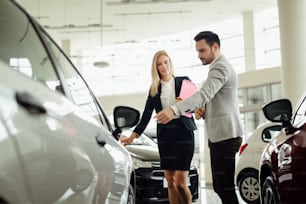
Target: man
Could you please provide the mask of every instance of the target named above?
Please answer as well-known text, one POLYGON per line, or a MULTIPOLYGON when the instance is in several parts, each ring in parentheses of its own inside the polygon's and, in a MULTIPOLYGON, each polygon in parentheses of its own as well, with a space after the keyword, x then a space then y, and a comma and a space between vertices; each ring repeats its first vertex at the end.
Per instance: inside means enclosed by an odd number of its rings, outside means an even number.
POLYGON ((218 194, 221 199, 223 204, 238 204, 238 200, 235 191, 234 175, 235 169, 235 156, 238 151, 242 141, 241 137, 243 134, 238 104, 237 89, 237 77, 233 68, 223 55, 220 54, 220 41, 218 35, 210 31, 203 31, 196 35, 194 39, 196 42, 196 48, 199 58, 204 66, 210 64, 207 80, 203 84, 199 91, 190 97, 176 103, 168 109, 164 109, 155 116, 158 122, 165 124, 172 120, 175 115, 181 115, 187 112, 195 111, 196 120, 203 117, 205 121, 206 132, 208 137, 208 142, 210 150, 211 163, 214 191, 218 194))

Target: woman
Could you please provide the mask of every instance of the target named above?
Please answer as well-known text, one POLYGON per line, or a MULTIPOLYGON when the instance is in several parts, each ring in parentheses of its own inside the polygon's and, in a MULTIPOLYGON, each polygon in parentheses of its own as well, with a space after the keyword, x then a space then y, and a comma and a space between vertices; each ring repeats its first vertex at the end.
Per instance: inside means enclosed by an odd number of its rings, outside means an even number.
MULTIPOLYGON (((189 170, 194 151, 194 131, 196 128, 193 117, 192 118, 181 116, 164 125, 157 123, 157 138, 160 157, 161 167, 164 171, 164 175, 168 183, 168 191, 169 199, 171 204, 192 204, 192 196, 187 184, 189 170)), ((143 114, 139 123, 129 137, 121 135, 120 140, 124 145, 131 144, 135 138, 142 134, 150 121, 153 111, 159 112, 163 109, 168 108, 181 98, 178 98, 183 80, 185 79, 189 80, 188 77, 174 77, 173 68, 170 58, 166 51, 162 50, 156 53, 153 58, 151 74, 152 76, 152 81, 143 114)))

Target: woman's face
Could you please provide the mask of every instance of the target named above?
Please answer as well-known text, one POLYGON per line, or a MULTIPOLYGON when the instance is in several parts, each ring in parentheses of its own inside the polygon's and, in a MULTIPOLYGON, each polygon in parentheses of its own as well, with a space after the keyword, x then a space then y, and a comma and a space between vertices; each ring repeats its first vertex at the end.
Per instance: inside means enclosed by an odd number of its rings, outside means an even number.
POLYGON ((157 70, 160 76, 163 81, 168 81, 171 77, 171 64, 169 59, 170 58, 165 55, 160 55, 157 59, 156 64, 157 70))

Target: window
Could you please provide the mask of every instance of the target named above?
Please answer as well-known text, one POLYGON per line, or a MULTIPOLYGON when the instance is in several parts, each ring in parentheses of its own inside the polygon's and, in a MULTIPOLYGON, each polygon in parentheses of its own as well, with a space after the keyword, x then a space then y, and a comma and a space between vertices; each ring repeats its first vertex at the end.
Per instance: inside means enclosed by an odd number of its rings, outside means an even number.
MULTIPOLYGON (((296 127, 300 126, 301 122, 305 120, 306 116, 306 97, 304 97, 301 102, 298 108, 295 116, 294 117, 293 126, 296 127)), ((301 123, 304 124, 304 123, 305 122, 301 123)))
POLYGON ((270 67, 281 66, 280 46, 279 27, 278 16, 278 12, 277 8, 271 8, 273 9, 268 9, 264 11, 258 12, 254 14, 255 39, 256 45, 256 69, 262 69, 270 67))
POLYGON ((32 77, 32 68, 30 63, 28 59, 26 58, 11 58, 9 61, 9 66, 22 73, 30 77, 32 77))
POLYGON ((254 87, 243 88, 238 90, 238 94, 239 104, 240 109, 243 120, 244 128, 244 132, 247 140, 248 135, 254 131, 259 124, 267 122, 264 116, 262 111, 262 107, 264 104, 273 100, 281 98, 281 86, 279 82, 274 84, 268 84, 260 86, 254 87))
POLYGON ((278 135, 282 128, 282 126, 280 125, 275 125, 277 126, 272 126, 265 129, 264 130, 262 134, 262 137, 263 141, 268 142, 272 141, 273 138, 278 135))
POLYGON ((107 118, 107 117, 100 107, 101 106, 93 94, 84 80, 75 68, 62 52, 50 38, 46 35, 44 35, 48 44, 52 50, 55 57, 56 61, 61 69, 57 71, 60 71, 64 78, 62 83, 66 88, 70 92, 66 94, 69 95, 72 101, 82 109, 86 113, 94 117, 104 125, 108 130, 112 131, 112 127, 107 118))
POLYGON ((14 6, 8 8, 1 13, 0 28, 0 59, 9 65, 10 67, 27 76, 43 83, 54 91, 60 91, 63 93, 88 114, 97 118, 101 125, 103 124, 108 130, 112 130, 112 127, 107 119, 98 102, 81 76, 61 51, 48 36, 34 29, 32 24, 24 14, 14 6), (44 47, 44 42, 48 43, 44 47))
POLYGON ((280 98, 282 97, 281 90, 282 92, 281 88, 281 84, 279 83, 275 83, 277 84, 271 84, 271 100, 281 99, 280 98))
POLYGON ((60 84, 58 77, 50 62, 49 57, 44 48, 41 42, 31 24, 24 14, 19 11, 16 7, 12 7, 9 4, 8 8, 1 13, 0 28, 1 26, 0 35, 0 59, 4 62, 6 62, 9 66, 25 75, 43 83, 49 87, 50 89, 55 90, 56 85, 60 84), (9 15, 13 13, 15 15, 9 15))
POLYGON ((255 87, 247 88, 247 99, 246 104, 249 105, 257 104, 261 105, 268 101, 267 96, 267 86, 257 86, 259 87, 255 87))

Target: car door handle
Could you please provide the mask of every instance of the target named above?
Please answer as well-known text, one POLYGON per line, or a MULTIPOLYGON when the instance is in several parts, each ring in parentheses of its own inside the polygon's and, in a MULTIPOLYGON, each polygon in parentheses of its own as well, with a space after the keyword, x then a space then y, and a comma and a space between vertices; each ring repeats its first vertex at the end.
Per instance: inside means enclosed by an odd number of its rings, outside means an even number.
POLYGON ((42 103, 29 93, 27 92, 16 92, 15 96, 17 103, 23 107, 29 112, 33 114, 42 114, 47 112, 45 108, 42 103))
POLYGON ((104 139, 99 136, 96 136, 96 140, 99 145, 103 147, 105 146, 106 142, 104 139))

